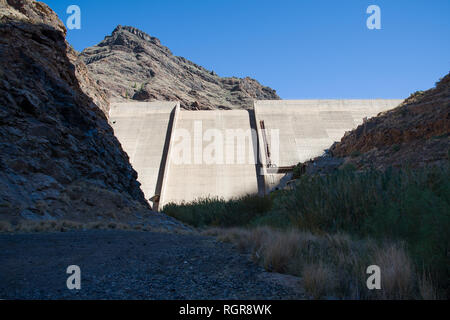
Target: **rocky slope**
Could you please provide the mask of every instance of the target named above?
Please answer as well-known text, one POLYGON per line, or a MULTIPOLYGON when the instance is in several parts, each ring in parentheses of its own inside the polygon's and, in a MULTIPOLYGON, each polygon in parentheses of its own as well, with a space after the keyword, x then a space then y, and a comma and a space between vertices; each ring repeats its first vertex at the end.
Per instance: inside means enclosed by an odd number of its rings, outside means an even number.
POLYGON ((168 48, 162 45, 158 39, 132 27, 119 25, 113 32, 97 45, 84 50, 81 54, 94 79, 110 92, 112 101, 125 101, 129 99, 142 101, 161 100, 179 100, 184 109, 222 109, 251 108, 253 99, 280 99, 275 91, 268 87, 263 86, 255 80, 250 78, 222 78, 213 72, 209 71, 182 57, 174 56, 168 48))
POLYGON ((151 213, 136 179, 137 175, 131 166, 104 114, 109 108, 107 94, 90 78, 86 67, 65 40, 65 27, 54 12, 45 4, 29 0, 0 0, 0 220, 17 221, 23 219, 59 218, 79 220, 108 219, 127 219, 135 215, 145 215, 151 213))
POLYGON ((448 74, 437 83, 435 88, 415 93, 405 100, 401 105, 394 109, 380 114, 376 117, 370 119, 354 130, 346 134, 339 143, 333 146, 330 150, 334 157, 347 157, 346 162, 355 164, 359 168, 371 167, 382 168, 389 166, 403 166, 407 165, 418 166, 440 164, 448 161, 450 146, 450 74, 448 74))

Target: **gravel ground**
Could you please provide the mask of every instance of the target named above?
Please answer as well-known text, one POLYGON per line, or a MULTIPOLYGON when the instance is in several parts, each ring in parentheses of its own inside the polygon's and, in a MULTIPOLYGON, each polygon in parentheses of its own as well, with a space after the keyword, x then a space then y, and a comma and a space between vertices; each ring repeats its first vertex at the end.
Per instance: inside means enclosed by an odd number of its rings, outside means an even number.
POLYGON ((231 245, 218 242, 213 238, 196 235, 190 235, 112 230, 91 230, 61 233, 9 234, 0 235, 0 299, 295 299, 302 298, 298 291, 266 279, 264 270, 250 261, 247 256, 238 253, 231 245), (81 290, 69 290, 66 286, 67 277, 66 270, 69 265, 78 265, 81 269, 81 290))

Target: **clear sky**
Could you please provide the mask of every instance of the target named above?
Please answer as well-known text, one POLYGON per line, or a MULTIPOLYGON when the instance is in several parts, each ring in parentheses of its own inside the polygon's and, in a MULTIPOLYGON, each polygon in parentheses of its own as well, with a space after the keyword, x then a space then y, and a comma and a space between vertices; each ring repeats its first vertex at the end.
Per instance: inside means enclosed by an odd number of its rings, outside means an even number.
POLYGON ((289 0, 270 1, 262 0, 127 0, 43 0, 54 10, 65 24, 69 15, 65 10, 73 3, 81 8, 81 30, 68 30, 68 41, 78 50, 97 44, 119 24, 134 26, 157 38, 177 56, 182 56, 222 76, 253 77, 263 84, 275 88, 282 99, 335 98, 404 98, 414 91, 432 88, 435 82, 450 71, 450 0, 444 0, 289 0), (381 30, 369 30, 365 23, 369 16, 366 12, 368 5, 378 5, 381 10, 381 30))

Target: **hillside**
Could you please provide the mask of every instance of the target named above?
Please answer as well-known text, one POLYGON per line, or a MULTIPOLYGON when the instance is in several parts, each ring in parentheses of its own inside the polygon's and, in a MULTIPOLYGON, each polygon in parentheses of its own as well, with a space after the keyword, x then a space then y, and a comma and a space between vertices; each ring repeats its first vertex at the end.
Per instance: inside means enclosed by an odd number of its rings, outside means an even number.
POLYGON ((109 107, 107 95, 89 76, 85 65, 65 40, 66 29, 55 13, 44 3, 32 1, 0 0, 0 7, 0 219, 15 223, 24 219, 66 219, 81 220, 104 219, 127 219, 137 214, 149 214, 149 207, 136 179, 137 175, 130 164, 105 116, 109 107))
POLYGON ((334 157, 346 157, 347 163, 352 163, 361 168, 384 168, 390 166, 398 167, 407 165, 416 166, 423 166, 443 163, 447 162, 450 148, 450 74, 448 74, 437 83, 435 88, 414 93, 395 109, 380 114, 366 121, 354 130, 345 134, 339 143, 335 144, 330 150, 334 157))
POLYGON ((174 56, 170 50, 161 44, 160 40, 132 27, 119 25, 113 32, 97 45, 86 49, 80 54, 94 78, 102 87, 107 89, 113 101, 124 101, 131 99, 140 101, 163 100, 180 101, 183 108, 188 109, 224 109, 251 108, 253 99, 280 99, 273 89, 263 86, 257 81, 248 77, 242 79, 233 77, 223 78, 214 73, 182 57, 174 56))

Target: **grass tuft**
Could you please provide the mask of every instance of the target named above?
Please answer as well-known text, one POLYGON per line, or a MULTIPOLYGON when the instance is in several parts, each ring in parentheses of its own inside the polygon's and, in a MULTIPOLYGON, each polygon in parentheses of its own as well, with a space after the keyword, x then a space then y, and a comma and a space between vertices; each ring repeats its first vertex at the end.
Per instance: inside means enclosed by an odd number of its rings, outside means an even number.
POLYGON ((378 244, 372 240, 352 240, 348 235, 342 234, 331 235, 327 234, 317 235, 297 230, 282 231, 264 227, 259 227, 251 229, 237 228, 224 229, 216 228, 204 230, 202 234, 215 236, 222 241, 232 243, 240 250, 251 254, 252 258, 269 272, 278 272, 301 277, 301 283, 307 294, 313 298, 370 299, 414 299, 424 297, 432 298, 437 296, 428 293, 435 288, 430 286, 430 279, 420 280, 403 246, 391 243, 387 244, 378 244), (382 289, 373 291, 368 289, 366 285, 367 276, 366 271, 368 265, 378 264, 381 270, 382 282, 382 289))
MULTIPOLYGON (((368 171, 362 172, 347 167, 328 175, 302 176, 296 180, 294 190, 280 190, 266 197, 250 196, 226 201, 219 199, 201 199, 191 203, 171 204, 164 207, 167 214, 196 227, 212 226, 225 228, 236 227, 254 228, 262 225, 283 230, 295 229, 315 234, 327 234, 331 237, 327 244, 339 247, 342 255, 347 257, 344 253, 351 246, 349 238, 368 239, 375 242, 405 243, 403 249, 409 258, 409 263, 420 273, 425 272, 433 280, 434 289, 448 296, 450 285, 450 270, 448 266, 448 256, 450 242, 450 166, 412 169, 389 169, 385 171, 368 171)), ((277 270, 285 270, 284 254, 274 249, 273 257, 266 263, 277 270)), ((400 283, 394 284, 400 297, 409 293, 400 293, 412 289, 402 287, 400 283)), ((397 272, 392 268, 391 273, 397 272)), ((391 249, 393 255, 395 250, 391 249)))

